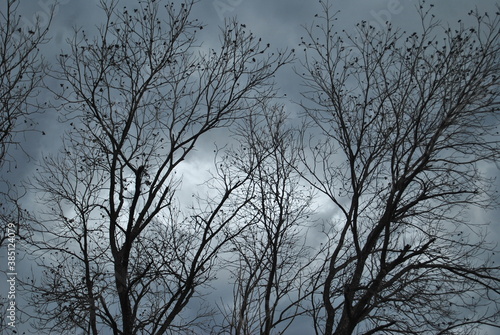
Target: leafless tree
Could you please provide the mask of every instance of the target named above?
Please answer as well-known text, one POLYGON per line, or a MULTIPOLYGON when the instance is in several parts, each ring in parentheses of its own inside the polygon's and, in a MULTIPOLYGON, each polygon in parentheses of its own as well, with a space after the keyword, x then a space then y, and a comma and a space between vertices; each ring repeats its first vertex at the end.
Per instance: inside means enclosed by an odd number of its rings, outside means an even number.
POLYGON ((243 229, 235 218, 251 197, 251 188, 246 197, 233 201, 232 194, 238 189, 246 189, 252 167, 247 173, 228 168, 219 161, 208 191, 193 195, 191 204, 178 198, 181 187, 181 170, 184 160, 194 154, 200 140, 206 134, 232 125, 253 109, 259 100, 274 95, 272 82, 275 71, 290 60, 291 53, 270 53, 267 46, 235 22, 228 22, 222 32, 220 49, 206 50, 196 43, 196 32, 204 27, 198 21, 189 19, 193 1, 178 4, 151 0, 139 2, 136 7, 120 8, 117 1, 100 1, 107 18, 95 38, 82 31, 77 31, 68 52, 60 54, 60 71, 55 75, 61 82, 61 90, 57 92, 62 116, 70 128, 64 140, 61 155, 45 158, 33 183, 45 208, 33 237, 38 262, 45 270, 42 279, 32 279, 33 304, 39 327, 53 333, 79 329, 89 334, 175 334, 192 331, 209 311, 200 309, 201 316, 183 313, 190 301, 200 296, 199 288, 215 277, 218 255, 222 247, 243 229))
POLYGON ((432 13, 432 7, 422 2, 417 8, 422 24, 419 32, 407 33, 389 25, 383 30, 378 30, 364 21, 359 23, 354 34, 335 30, 335 16, 329 3, 323 2, 323 12, 302 41, 305 53, 304 71, 300 74, 306 86, 304 108, 308 122, 302 134, 303 145, 311 149, 302 151, 303 175, 316 189, 328 197, 336 212, 324 222, 329 245, 324 264, 311 282, 317 294, 312 300, 316 334, 473 334, 482 325, 498 326, 499 315, 500 271, 491 259, 495 246, 487 243, 485 223, 467 215, 470 208, 486 209, 498 205, 493 184, 483 169, 499 159, 498 110, 499 104, 500 14, 469 12, 469 20, 476 22, 469 26, 462 22, 450 27, 440 23, 432 13))
POLYGON ((294 320, 304 312, 300 303, 306 296, 304 291, 309 253, 309 248, 305 245, 306 225, 311 209, 312 195, 308 187, 300 183, 300 177, 294 169, 298 159, 297 151, 294 147, 294 133, 287 123, 287 117, 283 106, 264 106, 262 115, 251 116, 239 131, 239 135, 241 148, 233 154, 233 164, 244 169, 249 165, 255 167, 251 175, 251 180, 255 195, 244 210, 247 218, 252 218, 251 223, 247 229, 231 242, 229 267, 234 281, 232 306, 223 306, 225 326, 221 328, 224 334, 246 335, 255 334, 277 334, 285 331, 291 327, 294 320))
POLYGON ((47 42, 46 36, 49 26, 39 21, 35 22, 33 26, 25 26, 18 12, 19 0, 8 0, 0 15, 1 22, 0 29, 0 97, 1 108, 0 121, 0 161, 3 166, 9 159, 9 149, 20 144, 16 134, 27 129, 34 122, 29 118, 37 110, 33 100, 41 83, 44 64, 40 56, 39 46, 47 42))
MULTIPOLYGON (((26 191, 10 178, 15 173, 20 155, 25 147, 22 142, 27 131, 35 130, 35 115, 39 112, 36 99, 42 80, 45 68, 45 64, 40 55, 39 48, 48 41, 46 37, 50 22, 43 22, 39 19, 31 26, 25 25, 19 12, 20 0, 9 0, 2 2, 0 10, 0 247, 10 248, 1 250, 5 266, 1 267, 0 272, 6 272, 7 257, 14 257, 16 243, 20 235, 25 233, 20 231, 26 217, 26 212, 19 203, 26 191)), ((4 302, 7 301, 7 292, 2 292, 0 299, 1 312, 0 321, 0 332, 4 331, 7 325, 5 306, 4 302)))
POLYGON ((40 55, 39 47, 47 42, 47 34, 50 22, 43 23, 39 19, 31 26, 26 25, 19 14, 19 0, 8 0, 2 7, 0 13, 0 163, 2 174, 0 189, 0 217, 2 228, 0 235, 0 245, 2 245, 6 237, 7 223, 16 223, 17 228, 23 211, 18 202, 19 198, 23 195, 23 191, 14 186, 5 176, 18 167, 13 151, 17 148, 22 148, 23 134, 29 130, 34 130, 34 122, 33 115, 39 111, 36 100, 44 73, 45 64, 40 55))

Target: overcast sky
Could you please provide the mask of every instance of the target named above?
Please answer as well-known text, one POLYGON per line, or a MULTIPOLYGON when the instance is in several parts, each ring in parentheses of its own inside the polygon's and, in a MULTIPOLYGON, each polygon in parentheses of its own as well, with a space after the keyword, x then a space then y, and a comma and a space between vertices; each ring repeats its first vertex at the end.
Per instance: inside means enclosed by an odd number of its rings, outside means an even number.
MULTIPOLYGON (((313 22, 314 16, 321 8, 318 1, 294 0, 202 0, 194 7, 193 18, 197 18, 207 26, 199 36, 201 42, 210 45, 217 44, 219 37, 219 26, 223 25, 225 19, 235 17, 256 35, 276 48, 297 48, 304 31, 303 25, 309 25, 313 22)), ((339 10, 338 30, 351 30, 357 22, 365 19, 381 29, 387 21, 406 30, 417 29, 416 0, 337 0, 332 2, 334 8, 339 10)), ((42 49, 49 63, 54 61, 60 50, 65 48, 65 39, 72 36, 73 27, 84 27, 89 30, 98 25, 103 17, 98 0, 61 0, 56 9, 50 32, 51 42, 42 49)), ((435 15, 443 21, 454 25, 460 18, 466 18, 468 11, 476 6, 482 11, 495 12, 495 0, 435 0, 435 15)), ((41 153, 47 153, 58 149, 60 134, 55 114, 48 110, 40 122, 40 126, 47 135, 33 134, 27 137, 27 149, 33 157, 40 157, 41 153)), ((293 65, 282 69, 277 79, 277 83, 282 93, 286 93, 291 100, 299 101, 300 82, 293 70, 293 65)), ((49 0, 28 0, 23 2, 21 10, 24 20, 32 20, 35 15, 46 18, 49 0)), ((193 169, 186 169, 186 186, 195 185, 195 181, 189 182, 190 175, 199 175, 195 170, 204 169, 204 163, 200 161, 187 161, 187 165, 193 169)), ((500 234, 500 228, 491 213, 475 213, 493 222, 492 229, 494 238, 500 234)), ((29 175, 33 170, 34 160, 21 169, 24 176, 29 175)), ((304 329, 310 325, 304 323, 304 328, 298 326, 287 334, 307 334, 304 329)), ((223 288, 228 284, 221 280, 213 286, 220 289, 220 297, 224 296, 223 288)), ((292 103, 286 102, 293 116, 300 109, 292 103)), ((133 7, 136 1, 130 0, 121 0, 120 5, 133 7)), ((212 143, 218 139, 213 138, 205 143, 212 143)), ((299 50, 297 57, 302 55, 299 50)))
MULTIPOLYGON (((218 45, 220 26, 224 25, 224 20, 236 17, 239 22, 246 24, 249 30, 277 49, 298 48, 300 37, 304 35, 304 25, 311 25, 315 14, 320 12, 321 7, 318 1, 290 0, 201 0, 194 8, 192 17, 197 18, 207 26, 199 35, 199 40, 208 46, 218 45)), ((351 31, 357 22, 365 20, 378 28, 383 28, 386 21, 407 30, 418 29, 418 19, 415 8, 417 0, 332 0, 333 8, 340 11, 337 23, 338 30, 351 31)), ((56 57, 65 46, 65 40, 73 35, 73 27, 82 27, 91 32, 102 20, 103 14, 99 7, 99 0, 60 0, 55 13, 50 32, 51 42, 43 48, 47 61, 54 62, 56 57)), ((441 0, 436 2, 435 15, 443 21, 454 25, 459 19, 467 19, 466 12, 476 6, 483 11, 495 11, 495 0, 441 0)), ((299 101, 300 82, 293 72, 293 64, 282 69, 277 78, 278 85, 282 93, 295 102, 299 101)), ((54 120, 54 115, 45 115, 43 121, 47 136, 38 138, 29 147, 34 154, 47 148, 53 148, 53 140, 59 137, 56 130, 60 128, 54 120), (42 146, 42 150, 38 146, 42 146)), ((47 17, 49 0, 31 0, 22 2, 21 11, 26 22, 33 21, 33 16, 47 17)), ((133 7, 135 0, 121 0, 119 5, 133 7)), ((294 115, 298 107, 287 102, 290 114, 294 115)), ((296 57, 300 58, 302 54, 299 50, 296 57)))

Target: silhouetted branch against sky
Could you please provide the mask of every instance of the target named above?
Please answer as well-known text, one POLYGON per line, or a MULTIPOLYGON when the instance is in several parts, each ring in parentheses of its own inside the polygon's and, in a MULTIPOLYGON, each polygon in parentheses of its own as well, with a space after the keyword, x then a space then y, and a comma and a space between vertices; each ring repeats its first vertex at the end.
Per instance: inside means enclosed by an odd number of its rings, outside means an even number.
MULTIPOLYGON (((35 132, 41 133, 36 126, 38 116, 42 111, 37 99, 42 86, 46 67, 46 63, 40 50, 48 41, 47 35, 48 27, 39 20, 35 20, 30 26, 25 25, 19 13, 20 1, 12 0, 3 2, 0 17, 0 175, 0 246, 4 246, 8 253, 1 272, 15 272, 16 238, 26 235, 25 220, 29 215, 21 204, 21 199, 26 193, 25 189, 12 177, 17 175, 20 157, 23 161, 30 157, 25 139, 35 132)), ((1 306, 0 331, 7 329, 8 315, 6 309, 13 300, 7 298, 15 296, 15 282, 11 281, 8 290, 4 292, 0 301, 1 306)), ((49 9, 46 23, 50 22, 53 13, 49 9)))
POLYGON ((408 0, 302 1, 224 0, 196 1, 132 0, 36 2, 9 1, 1 6, 0 51, 1 114, 0 155, 3 181, 1 211, 1 330, 20 333, 137 334, 470 334, 496 330, 499 319, 498 223, 494 213, 498 211, 499 109, 500 10, 495 1, 416 1, 408 0), (14 301, 16 312, 6 310, 14 301))
POLYGON ((309 123, 303 133, 303 143, 314 143, 314 148, 303 148, 304 177, 318 190, 327 196, 339 212, 326 233, 334 239, 326 259, 327 265, 318 272, 322 283, 317 292, 324 319, 318 326, 323 334, 351 334, 354 330, 415 333, 474 328, 472 321, 496 323, 499 315, 496 307, 484 314, 476 306, 478 298, 498 294, 498 266, 491 262, 491 253, 496 246, 487 242, 482 222, 472 222, 464 216, 466 209, 475 206, 484 209, 497 207, 498 199, 490 181, 479 168, 481 164, 499 160, 498 126, 499 82, 499 14, 488 16, 473 10, 468 14, 477 22, 470 26, 461 25, 456 28, 441 24, 432 12, 433 5, 423 3, 417 8, 422 27, 414 33, 408 33, 389 24, 386 30, 379 30, 365 21, 359 22, 354 33, 333 29, 337 14, 330 3, 323 3, 323 14, 316 25, 309 28, 302 43, 306 55, 301 76, 305 86, 303 107, 309 123), (469 314, 467 322, 457 316, 469 314))
MULTIPOLYGON (((15 173, 18 165, 16 160, 20 150, 24 155, 26 132, 35 131, 36 115, 41 112, 36 99, 41 87, 46 64, 39 49, 48 42, 47 36, 48 30, 39 20, 35 22, 29 27, 24 24, 18 13, 19 1, 8 0, 3 6, 0 18, 0 118, 0 166, 2 173, 0 189, 2 211, 0 215, 3 228, 10 222, 15 222, 17 228, 21 222, 23 214, 18 205, 19 199, 25 192, 14 185, 7 175, 15 173)), ((3 229, 0 233, 0 245, 2 245, 7 235, 3 229)), ((51 21, 50 11, 47 19, 51 21)))
POLYGON ((163 334, 173 328, 188 328, 196 319, 183 321, 178 316, 203 284, 212 278, 218 252, 238 229, 232 221, 248 200, 232 205, 231 194, 240 187, 247 187, 248 175, 229 175, 223 172, 216 176, 220 181, 209 199, 199 198, 190 210, 176 201, 176 191, 180 187, 181 177, 176 175, 179 166, 195 149, 199 140, 215 129, 227 127, 236 122, 257 105, 257 100, 273 97, 272 75, 292 58, 290 54, 270 55, 269 48, 235 22, 228 22, 222 33, 221 46, 204 52, 199 50, 195 34, 203 26, 190 16, 192 2, 179 4, 141 1, 137 8, 123 7, 114 2, 100 2, 106 18, 95 36, 89 36, 84 29, 78 29, 70 42, 70 50, 59 55, 59 67, 51 74, 61 84, 52 90, 57 99, 55 105, 64 121, 72 127, 64 135, 64 144, 61 154, 43 159, 41 172, 34 180, 33 189, 47 194, 41 199, 50 209, 38 226, 33 244, 51 259, 38 265, 47 270, 40 286, 34 285, 33 290, 39 293, 31 301, 41 318, 40 327, 63 332, 75 326, 95 334, 103 327, 122 334, 150 333, 163 334), (50 308, 64 296, 65 304, 50 308), (59 264, 57 272, 52 269, 54 262, 59 264), (83 299, 87 302, 82 305, 77 302, 83 299))

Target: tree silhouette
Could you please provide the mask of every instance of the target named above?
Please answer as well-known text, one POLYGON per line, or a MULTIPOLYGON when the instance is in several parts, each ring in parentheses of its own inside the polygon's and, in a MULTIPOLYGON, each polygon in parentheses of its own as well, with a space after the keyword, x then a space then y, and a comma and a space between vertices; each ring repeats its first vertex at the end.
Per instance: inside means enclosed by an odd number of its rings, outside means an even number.
POLYGON ((40 54, 39 47, 49 41, 46 37, 49 25, 42 25, 41 21, 36 21, 33 27, 25 26, 18 12, 19 0, 8 0, 5 5, 5 11, 0 12, 0 148, 0 166, 2 173, 0 192, 0 218, 2 225, 2 230, 0 234, 0 245, 2 245, 6 237, 7 223, 14 223, 18 228, 21 221, 22 211, 18 201, 23 193, 21 189, 13 186, 6 176, 7 172, 12 172, 17 166, 14 150, 23 149, 21 136, 30 130, 34 130, 34 115, 40 111, 35 100, 41 86, 46 64, 40 54))
MULTIPOLYGON (((20 152, 24 151, 26 145, 22 143, 27 132, 35 130, 35 115, 40 111, 36 98, 41 87, 46 64, 40 54, 39 48, 48 41, 46 37, 50 22, 43 24, 39 19, 31 26, 24 25, 18 10, 20 0, 9 0, 1 4, 0 19, 0 228, 0 247, 4 246, 6 250, 2 249, 2 254, 11 258, 13 253, 18 254, 15 247, 20 235, 25 236, 25 222, 27 213, 20 203, 20 199, 25 195, 25 190, 14 182, 11 177, 17 168, 20 152)), ((0 332, 7 327, 6 313, 4 308, 7 295, 0 297, 1 314, 0 319, 0 332)), ((1 267, 1 273, 8 272, 5 267, 1 267)))
POLYGON ((490 260, 494 245, 488 244, 483 223, 467 217, 468 208, 486 209, 498 204, 492 182, 483 171, 486 165, 499 159, 498 115, 499 99, 499 15, 483 15, 474 10, 468 14, 476 23, 470 27, 460 22, 456 28, 441 24, 423 1, 418 8, 422 24, 419 32, 407 33, 388 25, 386 30, 379 31, 364 21, 358 24, 355 34, 336 31, 331 5, 327 1, 317 23, 311 26, 302 42, 305 52, 303 80, 306 87, 304 107, 308 122, 301 135, 306 149, 302 150, 303 176, 319 191, 327 197, 336 210, 334 216, 325 223, 325 234, 329 242, 324 255, 325 262, 311 281, 315 293, 312 304, 316 334, 472 334, 480 324, 498 326, 499 267, 490 260))
POLYGON ((196 33, 203 25, 189 17, 194 1, 179 4, 150 1, 140 1, 135 8, 119 8, 117 1, 100 1, 106 18, 97 36, 88 36, 84 30, 77 31, 68 51, 59 56, 60 68, 54 76, 61 82, 59 91, 54 91, 60 101, 59 108, 69 127, 61 154, 45 158, 33 183, 47 209, 39 218, 33 237, 38 263, 44 269, 43 278, 32 283, 32 302, 40 329, 53 333, 79 329, 90 334, 109 332, 116 334, 160 334, 189 332, 210 312, 201 308, 196 316, 181 313, 193 298, 199 297, 199 288, 214 278, 219 251, 244 227, 232 223, 248 200, 235 203, 231 198, 235 190, 247 187, 249 174, 226 168, 218 162, 210 193, 193 194, 193 204, 181 203, 177 196, 181 183, 180 169, 184 160, 194 154, 199 142, 206 134, 235 123, 253 109, 260 99, 274 96, 272 78, 276 70, 291 59, 288 53, 271 54, 261 42, 237 23, 229 21, 221 34, 220 49, 205 50, 196 43, 196 33))
POLYGON ((255 166, 250 177, 254 190, 254 195, 244 210, 247 218, 251 218, 249 227, 231 241, 228 266, 233 276, 233 296, 232 305, 224 301, 224 324, 221 330, 222 334, 248 335, 253 334, 269 335, 291 329, 296 318, 304 313, 302 303, 308 295, 303 291, 307 278, 307 270, 310 263, 310 248, 305 245, 304 233, 311 210, 312 193, 300 181, 300 177, 295 168, 299 158, 293 131, 287 123, 287 116, 282 106, 266 104, 263 108, 262 115, 252 115, 238 132, 242 149, 233 153, 231 163, 245 169, 249 166, 255 166))
MULTIPOLYGON (((28 184, 36 196, 26 254, 33 254, 33 276, 21 280, 30 297, 26 313, 40 333, 133 334, 285 334, 308 315, 316 334, 477 334, 484 326, 499 327, 500 267, 493 260, 497 248, 488 236, 488 224, 473 213, 500 208, 492 172, 500 157, 499 113, 500 14, 471 12, 468 18, 451 26, 437 21, 431 6, 422 1, 416 6, 421 24, 416 32, 405 32, 389 24, 382 31, 362 20, 353 33, 337 30, 331 3, 320 1, 322 12, 310 26, 300 44, 305 54, 295 69, 302 84, 303 122, 295 128, 297 119, 289 119, 273 83, 276 72, 294 58, 294 51, 275 51, 235 20, 224 22, 217 47, 198 43, 198 33, 204 26, 190 15, 197 0, 180 3, 144 0, 123 8, 117 0, 99 2, 105 18, 94 34, 78 28, 50 72, 53 99, 48 109, 58 113, 62 134, 59 153, 45 154, 28 184), (233 289, 232 299, 212 305, 213 283, 222 274, 233 289), (212 158, 206 180, 195 170, 197 189, 183 186, 183 174, 199 162, 207 163, 212 158), (204 142, 217 137, 214 153, 204 142)), ((18 1, 9 0, 0 30, 2 127, 0 154, 2 167, 15 163, 11 153, 36 107, 35 98, 44 68, 37 46, 45 42, 46 28, 24 29, 14 15, 18 1)), ((10 215, 3 209, 3 221, 20 220, 10 215)), ((7 194, 15 205, 18 198, 11 192, 7 194)))

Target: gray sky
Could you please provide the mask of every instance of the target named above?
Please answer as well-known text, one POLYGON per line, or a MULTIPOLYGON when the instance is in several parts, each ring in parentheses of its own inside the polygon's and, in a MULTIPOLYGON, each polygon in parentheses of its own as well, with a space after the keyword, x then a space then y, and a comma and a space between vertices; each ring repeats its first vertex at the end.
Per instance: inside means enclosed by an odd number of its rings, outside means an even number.
MULTIPOLYGON (((219 26, 223 25, 225 19, 229 19, 234 16, 258 37, 262 37, 263 41, 271 43, 271 47, 280 48, 297 48, 304 31, 301 25, 311 25, 314 15, 322 9, 318 1, 294 0, 202 0, 194 7, 193 18, 198 18, 207 26, 198 37, 207 45, 216 45, 219 38, 219 26)), ((415 9, 416 0, 332 0, 333 8, 340 10, 338 25, 339 31, 343 29, 350 31, 359 20, 366 20, 378 27, 383 27, 387 21, 406 30, 417 29, 418 20, 415 9)), ((64 40, 72 35, 74 25, 91 31, 103 16, 98 6, 99 0, 61 0, 57 7, 51 28, 52 41, 43 48, 48 63, 53 62, 60 50, 65 48, 64 40)), ((47 135, 34 133, 26 137, 26 149, 36 159, 42 153, 57 151, 60 137, 60 126, 53 111, 48 111, 38 122, 47 135)), ((435 15, 444 22, 455 24, 458 19, 467 17, 466 13, 476 6, 482 11, 495 11, 495 0, 438 0, 435 5, 435 15)), ((300 82, 293 70, 293 65, 283 68, 277 78, 277 83, 282 93, 286 93, 291 100, 299 101, 300 82)), ((48 12, 46 3, 50 0, 30 0, 23 2, 21 9, 24 21, 29 22, 36 15, 45 18, 48 12)), ((192 170, 205 169, 205 163, 197 158, 187 162, 184 186, 188 188, 196 185, 195 175, 200 175, 192 170)), ((492 239, 497 241, 500 234, 500 226, 494 213, 475 213, 492 222, 492 239)), ((24 167, 20 167, 21 175, 27 176, 33 172, 34 160, 30 160, 24 167)), ((304 334, 309 324, 305 323, 286 334, 294 335, 304 334)), ((227 292, 221 292, 228 284, 221 281, 214 284, 222 297, 227 292)), ((292 115, 300 109, 293 103, 285 101, 292 115)), ((136 1, 130 0, 122 0, 119 4, 132 7, 136 1)), ((205 142, 209 146, 219 139, 220 134, 205 142)), ((2 296, 4 289, 2 280, 0 287, 2 296)), ((302 53, 298 51, 297 58, 301 57, 302 53)))
MULTIPOLYGON (((192 15, 207 26, 198 34, 199 41, 208 46, 217 45, 219 37, 219 27, 224 24, 224 20, 235 17, 257 36, 262 37, 263 41, 271 43, 271 47, 279 49, 297 49, 297 59, 303 55, 299 47, 300 36, 304 36, 304 25, 311 25, 315 14, 322 10, 318 1, 283 0, 266 1, 262 0, 201 0, 194 8, 192 15)), ((387 21, 406 30, 417 29, 418 19, 415 9, 417 0, 340 0, 331 2, 334 9, 340 11, 337 23, 338 30, 351 31, 357 22, 364 20, 381 29, 387 21)), ((82 27, 87 31, 93 31, 103 17, 102 11, 98 8, 99 0, 60 0, 55 13, 50 32, 52 39, 44 48, 44 54, 48 62, 54 62, 56 57, 65 46, 65 40, 73 35, 73 27, 82 27)), ((495 0, 441 0, 435 3, 435 15, 444 22, 455 24, 457 20, 467 18, 466 12, 475 7, 485 11, 495 11, 495 0)), ((33 143, 29 145, 29 151, 34 154, 52 148, 54 140, 58 138, 57 131, 60 127, 52 114, 47 113, 42 120, 42 126, 48 136, 39 137, 35 136, 33 143)), ((293 66, 298 66, 298 62, 286 67, 278 73, 277 80, 281 93, 287 94, 288 99, 296 103, 300 100, 300 83, 293 71, 293 66)), ((26 22, 34 21, 33 17, 37 15, 43 19, 47 17, 49 0, 23 1, 21 11, 26 22)), ((289 101, 285 101, 292 116, 298 111, 298 107, 289 101)), ((134 7, 134 0, 120 0, 120 6, 134 7)))

